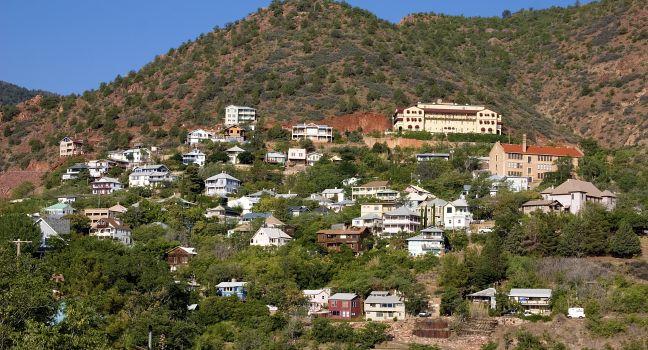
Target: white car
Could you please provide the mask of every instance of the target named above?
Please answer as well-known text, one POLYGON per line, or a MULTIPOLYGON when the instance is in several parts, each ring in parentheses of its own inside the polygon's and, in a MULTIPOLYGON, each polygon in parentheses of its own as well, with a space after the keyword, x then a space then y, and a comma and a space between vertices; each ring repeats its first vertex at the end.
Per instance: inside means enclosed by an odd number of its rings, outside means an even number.
POLYGON ((576 307, 572 308, 569 308, 568 311, 567 317, 570 318, 585 318, 585 315, 584 308, 576 307))

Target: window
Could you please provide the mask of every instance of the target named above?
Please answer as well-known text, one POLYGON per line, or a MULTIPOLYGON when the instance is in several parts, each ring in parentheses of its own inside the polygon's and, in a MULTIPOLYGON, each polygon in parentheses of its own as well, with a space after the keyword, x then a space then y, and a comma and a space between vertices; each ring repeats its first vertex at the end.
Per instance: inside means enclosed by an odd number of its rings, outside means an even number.
POLYGON ((452 213, 452 207, 448 207, 446 210, 447 213, 452 213))
POLYGON ((532 160, 531 156, 528 156, 527 159, 527 163, 531 163, 531 158, 532 160))

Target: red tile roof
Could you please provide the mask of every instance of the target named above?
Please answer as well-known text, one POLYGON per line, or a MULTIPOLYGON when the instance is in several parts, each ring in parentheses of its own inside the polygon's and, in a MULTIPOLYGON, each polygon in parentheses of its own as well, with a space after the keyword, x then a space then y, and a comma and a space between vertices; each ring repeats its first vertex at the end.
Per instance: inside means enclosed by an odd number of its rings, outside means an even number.
POLYGON ((506 144, 502 143, 501 145, 506 153, 534 154, 535 155, 546 155, 564 157, 570 157, 579 158, 585 155, 579 150, 575 148, 571 147, 564 147, 542 146, 536 146, 532 145, 528 146, 526 152, 523 152, 522 145, 518 144, 506 144))

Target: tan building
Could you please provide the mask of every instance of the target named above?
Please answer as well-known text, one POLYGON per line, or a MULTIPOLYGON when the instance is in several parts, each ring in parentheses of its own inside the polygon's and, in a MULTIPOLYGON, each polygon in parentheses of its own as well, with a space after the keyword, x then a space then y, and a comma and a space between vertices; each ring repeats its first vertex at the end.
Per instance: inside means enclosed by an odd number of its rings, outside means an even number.
POLYGON ((502 119, 501 115, 483 106, 471 105, 461 105, 453 103, 443 103, 440 99, 435 103, 418 103, 417 105, 406 108, 397 109, 393 116, 394 131, 426 131, 432 133, 466 133, 489 134, 501 134, 502 126, 502 119))
POLYGON ((316 142, 329 143, 333 141, 333 128, 326 125, 319 125, 312 123, 306 124, 299 124, 292 126, 292 140, 310 139, 311 141, 316 142))
POLYGON ((79 140, 74 140, 66 136, 59 142, 60 157, 64 157, 83 154, 83 142, 79 140))
POLYGON ((371 181, 359 186, 352 187, 352 201, 360 197, 377 197, 378 192, 383 190, 387 190, 389 183, 388 181, 371 181))
POLYGON ((91 222, 91 227, 98 223, 99 220, 106 218, 115 219, 117 216, 118 212, 112 210, 108 208, 89 208, 83 210, 83 215, 89 218, 91 222))
POLYGON ((528 146, 526 140, 526 135, 524 135, 522 144, 507 144, 496 142, 492 148, 489 155, 489 170, 491 174, 503 176, 523 176, 529 178, 531 182, 540 182, 546 175, 546 173, 553 172, 557 170, 556 162, 559 158, 568 157, 572 159, 574 167, 578 167, 578 161, 584 154, 576 148, 570 147, 536 146, 532 145, 528 146))

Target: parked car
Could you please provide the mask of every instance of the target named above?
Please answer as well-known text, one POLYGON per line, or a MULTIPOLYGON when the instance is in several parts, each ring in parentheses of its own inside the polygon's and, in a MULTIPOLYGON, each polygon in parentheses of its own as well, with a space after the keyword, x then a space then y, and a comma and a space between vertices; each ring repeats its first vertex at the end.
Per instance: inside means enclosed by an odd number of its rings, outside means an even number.
POLYGON ((568 311, 567 317, 570 318, 585 318, 585 315, 584 308, 576 307, 572 307, 574 308, 569 308, 568 311))
POLYGON ((418 317, 430 317, 431 315, 432 314, 426 311, 421 311, 423 312, 418 313, 418 317))
POLYGON ((532 316, 534 314, 529 310, 525 310, 523 314, 526 317, 532 316))

